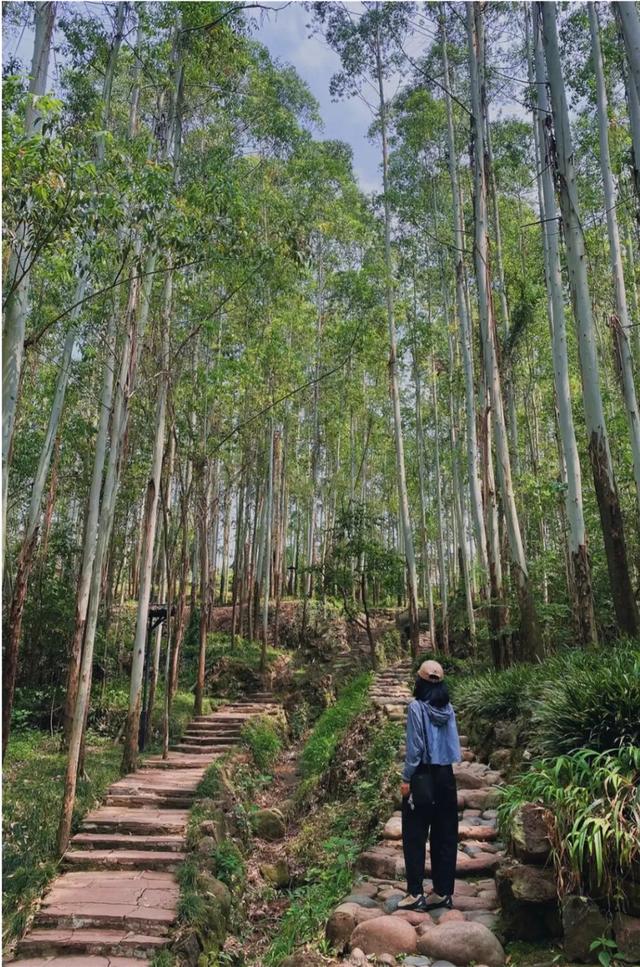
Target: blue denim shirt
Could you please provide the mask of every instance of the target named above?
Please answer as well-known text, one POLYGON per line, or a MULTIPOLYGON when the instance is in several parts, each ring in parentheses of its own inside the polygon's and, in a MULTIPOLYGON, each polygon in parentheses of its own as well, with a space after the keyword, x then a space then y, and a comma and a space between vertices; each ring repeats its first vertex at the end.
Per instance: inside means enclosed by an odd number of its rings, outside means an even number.
POLYGON ((455 713, 450 703, 443 708, 436 708, 422 701, 413 700, 408 707, 406 738, 406 755, 402 779, 408 783, 420 764, 448 765, 461 761, 461 752, 455 713))

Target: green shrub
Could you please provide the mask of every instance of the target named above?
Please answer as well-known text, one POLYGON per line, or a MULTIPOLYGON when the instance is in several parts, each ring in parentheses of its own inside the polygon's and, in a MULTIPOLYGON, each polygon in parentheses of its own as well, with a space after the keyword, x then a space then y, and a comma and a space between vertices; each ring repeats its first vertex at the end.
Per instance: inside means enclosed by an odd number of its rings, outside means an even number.
POLYGON ((539 666, 519 664, 502 671, 490 671, 472 678, 466 678, 458 680, 453 689, 453 695, 457 711, 472 718, 478 717, 492 721, 507 720, 514 720, 531 706, 535 689, 541 687, 541 670, 539 666))
POLYGON ((352 721, 363 712, 368 703, 368 694, 372 677, 370 673, 364 673, 353 680, 341 690, 335 703, 323 712, 303 750, 301 757, 301 772, 305 778, 321 774, 326 769, 334 754, 338 744, 352 721))
POLYGON ((270 771, 278 757, 283 747, 282 730, 274 719, 265 715, 257 719, 248 721, 242 728, 241 741, 250 751, 255 764, 261 771, 266 772, 270 771))
POLYGON ((238 846, 232 841, 228 839, 220 843, 214 850, 213 857, 217 877, 228 886, 232 892, 244 883, 246 872, 244 859, 238 846))
POLYGON ((595 652, 570 653, 553 660, 545 673, 548 678, 534 704, 533 725, 533 744, 536 751, 545 756, 559 755, 583 747, 597 751, 603 751, 626 745, 640 746, 640 648, 630 643, 623 643, 612 649, 599 649, 595 652))
POLYGON ((553 823, 553 855, 560 882, 566 892, 583 892, 587 895, 609 895, 615 900, 623 899, 623 881, 640 857, 640 801, 638 794, 640 779, 640 746, 629 746, 605 752, 584 749, 556 758, 539 760, 511 784, 502 789, 498 815, 500 827, 508 832, 515 811, 525 802, 540 803, 549 809, 553 823))

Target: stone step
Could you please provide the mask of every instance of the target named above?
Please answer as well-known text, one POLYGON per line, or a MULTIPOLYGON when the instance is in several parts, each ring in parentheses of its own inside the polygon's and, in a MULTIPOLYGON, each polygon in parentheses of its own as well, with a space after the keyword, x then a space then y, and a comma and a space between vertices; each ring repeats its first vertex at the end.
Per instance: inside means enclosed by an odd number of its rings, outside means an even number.
POLYGON ((187 742, 191 744, 204 745, 232 745, 236 744, 237 740, 235 736, 222 733, 218 735, 206 733, 202 734, 185 733, 181 742, 187 742))
POLYGON ((17 960, 10 961, 18 964, 22 967, 140 967, 144 964, 153 963, 145 956, 123 956, 112 956, 106 957, 98 955, 79 955, 69 954, 64 953, 41 956, 30 956, 25 959, 21 957, 17 960))
POLYGON ((104 869, 113 870, 131 869, 142 870, 156 870, 175 871, 187 856, 184 852, 145 849, 141 850, 127 849, 94 849, 85 850, 75 849, 68 850, 63 857, 63 863, 68 868, 94 870, 104 869))
POLYGON ((124 967, 124 963, 140 965, 143 960, 152 957, 156 952, 169 945, 169 938, 120 929, 64 928, 47 929, 37 928, 28 933, 26 937, 17 944, 17 952, 21 955, 47 957, 55 956, 54 967, 61 963, 57 959, 59 955, 70 955, 77 959, 78 964, 90 965, 90 961, 82 957, 109 957, 109 967, 124 967), (121 955, 127 958, 125 962, 112 959, 121 955))
POLYGON ((173 873, 163 871, 103 870, 97 871, 89 870, 66 872, 56 879, 43 900, 35 920, 35 926, 58 929, 91 928, 130 931, 151 936, 165 936, 177 914, 179 888, 173 873))
POLYGON ((133 833, 138 835, 151 834, 158 834, 162 835, 182 833, 186 826, 189 814, 187 810, 173 809, 165 810, 146 807, 138 809, 128 809, 112 806, 103 806, 87 814, 81 826, 81 832, 104 832, 133 833))
MULTIPOLYGON (((145 772, 149 770, 192 770, 196 768, 204 775, 203 759, 199 756, 191 756, 180 752, 170 751, 167 759, 164 759, 160 756, 154 756, 147 759, 141 763, 140 772, 145 772)), ((213 760, 223 754, 221 750, 219 753, 212 753, 210 758, 213 760)))
POLYGON ((217 755, 223 754, 229 751, 233 746, 230 744, 223 744, 217 743, 214 745, 207 745, 205 746, 183 742, 179 742, 174 748, 176 751, 194 756, 209 756, 213 758, 217 755))
POLYGON ((244 721, 220 719, 209 721, 193 722, 188 725, 186 732, 197 731, 201 732, 218 731, 229 733, 241 733, 244 721))
POLYGON ((158 795, 151 792, 135 794, 130 793, 107 795, 104 801, 106 806, 120 807, 135 810, 154 806, 164 809, 178 809, 182 810, 191 808, 194 798, 194 793, 184 793, 180 796, 174 795, 158 795))
POLYGON ((83 850, 115 850, 119 849, 132 850, 175 852, 181 853, 185 847, 185 838, 180 835, 144 835, 109 833, 78 833, 71 838, 71 847, 83 850))

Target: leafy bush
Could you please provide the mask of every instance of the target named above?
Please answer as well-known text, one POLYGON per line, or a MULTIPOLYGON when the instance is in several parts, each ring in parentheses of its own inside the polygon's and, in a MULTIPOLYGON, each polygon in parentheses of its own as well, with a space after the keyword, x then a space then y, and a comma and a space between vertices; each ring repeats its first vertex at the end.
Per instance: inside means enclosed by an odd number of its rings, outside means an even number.
POLYGON ((335 703, 323 712, 303 750, 301 757, 301 774, 306 778, 319 775, 327 768, 343 735, 353 720, 364 711, 368 703, 368 694, 371 681, 371 673, 366 673, 357 677, 342 689, 335 703))
POLYGON ((217 877, 233 891, 244 882, 246 874, 245 863, 240 849, 232 840, 226 839, 215 848, 213 856, 217 877))
POLYGON ((282 731, 272 717, 262 716, 257 719, 248 721, 242 728, 241 741, 250 751, 255 765, 264 772, 270 771, 283 747, 282 731))
POLYGON ((640 648, 628 642, 606 651, 570 653, 551 662, 549 677, 534 705, 533 724, 535 749, 543 755, 550 756, 563 754, 582 747, 603 751, 626 745, 640 746, 640 648))
POLYGON ((498 816, 500 827, 507 832, 515 812, 525 802, 540 803, 549 809, 553 825, 553 854, 560 885, 564 891, 610 896, 615 900, 623 899, 624 879, 640 857, 640 800, 638 794, 640 783, 640 746, 635 745, 604 752, 584 749, 556 758, 538 760, 512 784, 502 788, 498 816))

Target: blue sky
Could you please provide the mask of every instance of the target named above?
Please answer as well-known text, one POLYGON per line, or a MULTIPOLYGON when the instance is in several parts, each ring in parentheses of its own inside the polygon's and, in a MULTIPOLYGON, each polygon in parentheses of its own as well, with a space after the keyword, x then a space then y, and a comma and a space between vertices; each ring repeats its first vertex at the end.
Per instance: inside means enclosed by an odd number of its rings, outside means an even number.
MULTIPOLYGON (((363 190, 368 192, 380 190, 381 178, 379 167, 380 148, 377 142, 368 141, 367 132, 372 120, 371 109, 358 97, 334 103, 329 93, 329 82, 333 73, 340 69, 339 58, 318 35, 308 36, 311 32, 306 26, 311 17, 302 3, 294 1, 288 5, 274 3, 268 5, 281 8, 279 12, 258 13, 260 27, 253 35, 267 46, 274 57, 293 66, 308 85, 319 104, 325 128, 315 133, 317 137, 342 140, 353 148, 354 170, 363 190)), ((346 4, 357 10, 360 3, 346 4)))

